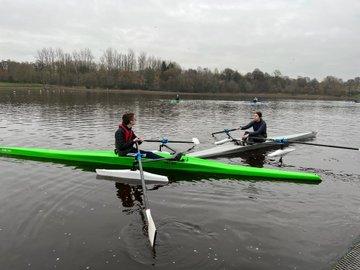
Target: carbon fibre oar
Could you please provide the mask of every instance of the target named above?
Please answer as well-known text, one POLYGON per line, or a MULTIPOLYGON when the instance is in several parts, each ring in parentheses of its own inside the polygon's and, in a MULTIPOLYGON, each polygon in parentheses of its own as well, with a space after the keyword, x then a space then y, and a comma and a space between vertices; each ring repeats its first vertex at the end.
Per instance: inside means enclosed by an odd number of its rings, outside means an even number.
POLYGON ((241 128, 240 126, 239 128, 229 129, 225 129, 222 131, 215 132, 211 134, 213 138, 214 137, 216 140, 215 134, 218 134, 225 133, 227 136, 228 137, 224 139, 219 141, 214 142, 214 144, 218 145, 222 145, 223 144, 230 141, 235 141, 237 140, 233 138, 230 134, 230 132, 238 130, 242 129, 241 128))
POLYGON ((285 138, 268 139, 260 137, 250 137, 253 139, 260 139, 268 141, 272 141, 277 143, 280 144, 300 144, 317 146, 324 147, 336 148, 340 149, 353 150, 360 151, 360 148, 343 146, 333 145, 327 144, 323 144, 307 142, 292 140, 291 141, 285 138))
POLYGON ((142 185, 144 201, 145 210, 145 214, 147 222, 148 228, 148 237, 152 248, 154 245, 156 234, 156 227, 151 215, 151 213, 148 202, 146 191, 146 187, 144 177, 144 173, 141 159, 142 159, 140 150, 139 149, 138 144, 136 141, 137 152, 138 150, 136 158, 138 162, 140 172, 140 176, 142 185))
POLYGON ((334 148, 342 149, 353 150, 360 151, 360 148, 353 147, 341 146, 336 145, 320 144, 307 142, 295 141, 289 141, 291 142, 287 142, 290 143, 302 144, 309 145, 318 146, 334 148))
POLYGON ((239 130, 242 128, 240 127, 238 128, 228 129, 224 129, 224 130, 211 133, 211 134, 214 138, 214 135, 218 134, 225 133, 228 135, 230 134, 228 133, 234 131, 239 130))
POLYGON ((192 141, 188 141, 174 140, 169 140, 166 138, 164 138, 160 140, 155 140, 149 139, 143 140, 146 142, 158 142, 163 144, 172 143, 190 143, 190 144, 192 143, 198 145, 196 144, 200 144, 200 142, 198 138, 192 138, 192 141))
POLYGON ((164 138, 160 140, 143 140, 146 142, 158 142, 160 143, 159 147, 159 151, 162 151, 163 146, 164 147, 170 150, 174 153, 178 152, 177 151, 166 144, 171 143, 187 143, 192 144, 194 145, 187 150, 188 151, 189 151, 193 149, 196 145, 200 144, 200 142, 198 138, 192 138, 192 141, 187 141, 173 140, 169 140, 166 138, 164 138))

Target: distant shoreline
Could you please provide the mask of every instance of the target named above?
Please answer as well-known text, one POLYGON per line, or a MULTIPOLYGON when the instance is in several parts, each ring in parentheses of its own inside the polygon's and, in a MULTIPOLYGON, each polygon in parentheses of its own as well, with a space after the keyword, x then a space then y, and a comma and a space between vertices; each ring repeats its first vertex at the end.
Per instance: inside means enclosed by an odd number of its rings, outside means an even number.
MULTIPOLYGON (((46 85, 45 90, 58 91, 60 90, 69 91, 96 92, 96 93, 107 92, 141 95, 158 95, 166 97, 174 97, 178 94, 182 98, 187 98, 196 97, 206 99, 210 99, 221 98, 227 100, 252 100, 256 96, 260 102, 263 100, 276 100, 278 99, 283 100, 287 99, 302 100, 315 100, 352 101, 354 98, 325 95, 316 95, 302 94, 294 95, 286 93, 215 93, 199 93, 160 91, 151 90, 131 89, 104 89, 98 88, 92 89, 88 89, 84 87, 72 87, 53 85, 46 85)), ((0 90, 44 90, 44 86, 40 84, 12 83, 6 83, 0 82, 0 90)))

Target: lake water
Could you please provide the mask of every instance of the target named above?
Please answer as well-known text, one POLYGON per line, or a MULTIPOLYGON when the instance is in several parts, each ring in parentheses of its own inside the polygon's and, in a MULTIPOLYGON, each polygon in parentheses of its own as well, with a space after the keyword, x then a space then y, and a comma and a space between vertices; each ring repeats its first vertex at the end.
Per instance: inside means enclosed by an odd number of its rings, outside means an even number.
MULTIPOLYGON (((147 194, 158 232, 155 251, 151 251, 146 235, 141 207, 141 189, 98 179, 93 171, 54 163, 0 157, 0 261, 1 269, 243 269, 328 269, 360 239, 360 152, 296 144, 296 151, 284 158, 284 169, 316 172, 323 179, 319 185, 285 182, 198 178, 182 180, 180 175, 177 180, 161 187, 151 187, 147 194)), ((0 146, 28 146, 64 149, 113 149, 115 131, 124 112, 133 111, 137 116, 136 134, 149 139, 169 138, 179 140, 188 140, 196 136, 201 141, 198 150, 213 146, 212 132, 245 124, 250 121, 252 110, 261 110, 268 125, 268 136, 296 133, 315 130, 319 132, 317 138, 312 142, 356 147, 360 147, 360 104, 330 101, 270 101, 254 106, 247 101, 187 99, 175 104, 165 97, 150 95, 129 95, 108 92, 20 91, 1 91, 0 96, 0 146)), ((266 151, 251 154, 218 159, 224 162, 275 168, 275 163, 264 158, 266 151)), ((143 143, 143 149, 157 149, 156 143, 143 143)), ((177 149, 185 149, 184 145, 176 145, 177 149)))

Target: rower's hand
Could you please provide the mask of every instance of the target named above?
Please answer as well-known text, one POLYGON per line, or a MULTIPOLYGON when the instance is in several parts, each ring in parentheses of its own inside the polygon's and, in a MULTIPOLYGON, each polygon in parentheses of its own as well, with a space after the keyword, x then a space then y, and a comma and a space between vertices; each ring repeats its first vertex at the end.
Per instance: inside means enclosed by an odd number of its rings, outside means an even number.
POLYGON ((133 141, 134 143, 138 142, 139 143, 143 142, 143 138, 136 137, 133 141))

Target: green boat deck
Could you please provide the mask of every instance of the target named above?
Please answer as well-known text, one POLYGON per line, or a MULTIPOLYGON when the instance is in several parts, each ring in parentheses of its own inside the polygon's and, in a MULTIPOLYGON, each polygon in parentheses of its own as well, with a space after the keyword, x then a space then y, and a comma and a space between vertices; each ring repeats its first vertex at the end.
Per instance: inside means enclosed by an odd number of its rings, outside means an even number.
MULTIPOLYGON (((169 173, 187 173, 200 176, 210 176, 215 175, 225 177, 248 177, 266 180, 291 180, 302 181, 312 183, 316 183, 321 181, 320 177, 313 173, 290 171, 277 169, 259 168, 247 166, 228 164, 212 160, 208 160, 184 155, 180 161, 166 160, 161 160, 147 163, 147 159, 143 159, 143 169, 164 174, 169 173)), ((20 147, 4 147, 0 146, 0 156, 7 156, 28 159, 41 160, 57 162, 76 165, 81 164, 92 166, 99 168, 132 168, 134 161, 134 157, 130 157, 126 156, 122 157, 117 156, 112 150, 62 150, 20 147)), ((172 157, 169 153, 163 152, 158 153, 165 158, 172 157)))

